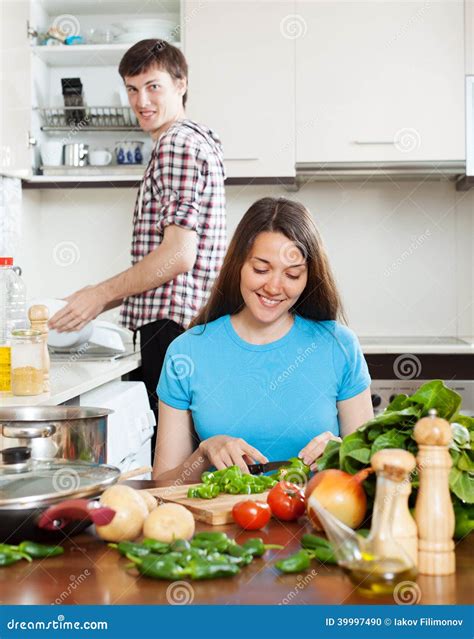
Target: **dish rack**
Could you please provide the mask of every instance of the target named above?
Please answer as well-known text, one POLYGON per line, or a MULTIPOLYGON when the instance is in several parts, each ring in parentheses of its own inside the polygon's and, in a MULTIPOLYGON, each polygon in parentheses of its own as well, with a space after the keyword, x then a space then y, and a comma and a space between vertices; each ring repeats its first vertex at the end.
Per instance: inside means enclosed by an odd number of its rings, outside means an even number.
POLYGON ((104 131, 131 131, 140 129, 136 119, 135 115, 130 107, 100 107, 102 106, 91 107, 80 105, 75 106, 59 107, 37 108, 41 119, 41 130, 46 131, 69 131, 73 128, 79 130, 104 131))

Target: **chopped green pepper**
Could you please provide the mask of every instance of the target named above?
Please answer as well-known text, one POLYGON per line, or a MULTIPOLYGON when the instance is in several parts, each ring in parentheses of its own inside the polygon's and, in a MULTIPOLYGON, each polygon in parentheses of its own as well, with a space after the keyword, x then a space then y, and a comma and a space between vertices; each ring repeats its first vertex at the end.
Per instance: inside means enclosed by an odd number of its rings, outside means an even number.
POLYGON ((189 541, 182 539, 175 539, 170 545, 170 551, 174 551, 179 552, 189 551, 191 548, 189 541))
POLYGON ((22 553, 17 552, 12 550, 8 552, 4 551, 0 552, 0 567, 8 566, 18 562, 25 558, 22 553))
POLYGON ((238 466, 235 465, 218 471, 207 471, 202 474, 201 479, 201 484, 189 488, 187 494, 188 498, 194 498, 211 499, 218 496, 220 493, 235 494, 254 494, 261 493, 274 486, 277 482, 275 477, 260 475, 257 476, 242 472, 238 466))
POLYGON ((195 535, 191 542, 191 546, 197 548, 202 548, 206 550, 211 550, 221 552, 225 552, 231 542, 225 533, 219 532, 202 532, 195 535))
POLYGON ((336 564, 337 562, 332 544, 328 540, 311 534, 304 534, 301 539, 301 546, 308 551, 311 559, 315 558, 324 563, 336 564))
POLYGON ((322 547, 327 548, 332 548, 331 543, 327 540, 321 537, 311 534, 304 534, 301 539, 301 546, 306 549, 313 549, 322 547))
POLYGON ((255 557, 260 557, 269 549, 282 549, 283 546, 276 544, 265 544, 261 538, 251 538, 246 540, 242 546, 244 549, 255 557))
POLYGON ((152 552, 151 548, 140 544, 128 541, 122 541, 118 543, 109 543, 108 546, 114 548, 118 550, 120 554, 124 556, 131 555, 138 557, 142 557, 148 555, 152 552))
POLYGON ((215 562, 209 561, 205 559, 196 559, 191 561, 189 565, 185 570, 185 574, 189 575, 193 579, 199 580, 202 579, 208 579, 234 576, 240 572, 239 566, 234 563, 227 563, 219 561, 215 562))
POLYGON ((310 565, 310 555, 304 548, 294 554, 287 557, 275 563, 275 567, 282 572, 287 573, 296 573, 301 572, 307 569, 310 565))
POLYGON ((170 557, 170 555, 165 555, 159 556, 151 554, 139 558, 129 554, 128 558, 134 563, 140 574, 151 578, 173 580, 181 578, 185 574, 183 567, 176 562, 174 557, 170 557))
POLYGON ((31 562, 32 558, 27 554, 19 550, 18 546, 11 545, 7 544, 0 544, 0 553, 6 553, 6 554, 14 552, 21 554, 23 558, 29 562, 31 562))
POLYGON ((187 493, 187 497, 191 498, 212 499, 218 496, 220 491, 218 484, 207 483, 196 487, 190 488, 187 493))
POLYGON ((167 543, 161 542, 150 538, 146 538, 142 541, 142 545, 150 549, 152 553, 157 554, 163 554, 169 552, 171 546, 167 543))
POLYGON ((35 559, 51 557, 60 555, 64 553, 64 548, 60 546, 56 545, 49 545, 41 544, 30 541, 24 541, 19 544, 18 549, 20 552, 28 554, 31 557, 35 559))
POLYGON ((223 541, 230 542, 229 538, 226 533, 217 531, 204 531, 198 533, 193 537, 192 542, 207 541, 215 543, 219 541, 223 541))
POLYGON ((310 557, 318 559, 321 563, 336 564, 338 563, 332 547, 326 547, 322 546, 308 551, 310 557))

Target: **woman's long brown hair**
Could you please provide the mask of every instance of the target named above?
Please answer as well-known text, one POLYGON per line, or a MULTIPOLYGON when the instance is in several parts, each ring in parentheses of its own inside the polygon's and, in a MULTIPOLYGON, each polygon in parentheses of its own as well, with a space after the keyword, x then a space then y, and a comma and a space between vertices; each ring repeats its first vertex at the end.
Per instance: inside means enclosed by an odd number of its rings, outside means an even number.
POLYGON ((240 273, 258 234, 265 232, 279 232, 295 243, 307 262, 307 285, 291 310, 298 315, 316 321, 341 319, 345 321, 342 305, 323 244, 315 224, 309 212, 301 203, 283 198, 274 198, 266 197, 257 201, 249 208, 236 228, 225 257, 221 271, 213 286, 209 300, 192 322, 189 327, 204 325, 228 314, 233 315, 240 311, 244 304, 240 289, 240 273))

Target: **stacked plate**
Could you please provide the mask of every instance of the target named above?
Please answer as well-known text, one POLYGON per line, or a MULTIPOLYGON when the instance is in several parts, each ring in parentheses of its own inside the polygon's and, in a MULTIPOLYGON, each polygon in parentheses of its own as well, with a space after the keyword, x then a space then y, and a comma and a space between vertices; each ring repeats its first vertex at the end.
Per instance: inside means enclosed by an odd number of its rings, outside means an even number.
POLYGON ((160 19, 144 18, 140 19, 133 19, 124 24, 115 25, 121 29, 123 33, 116 37, 115 42, 120 43, 128 43, 132 44, 141 40, 155 38, 170 41, 176 41, 179 32, 179 28, 175 21, 166 19, 160 19))

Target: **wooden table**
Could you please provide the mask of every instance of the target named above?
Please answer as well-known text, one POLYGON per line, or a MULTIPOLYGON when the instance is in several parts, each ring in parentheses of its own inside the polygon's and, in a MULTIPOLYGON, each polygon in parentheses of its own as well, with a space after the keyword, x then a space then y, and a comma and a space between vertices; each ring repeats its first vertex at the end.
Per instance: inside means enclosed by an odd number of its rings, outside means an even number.
MULTIPOLYGON (((212 528, 224 531, 240 543, 253 536, 261 536, 266 542, 284 545, 284 550, 267 552, 264 559, 257 559, 234 578, 195 582, 170 582, 147 579, 125 568, 129 562, 90 532, 72 538, 64 544, 66 551, 63 556, 30 563, 23 562, 0 570, 0 604, 167 604, 185 601, 198 604, 394 604, 393 596, 371 599, 360 596, 337 566, 325 566, 314 560, 309 570, 299 575, 281 575, 272 566, 276 559, 299 550, 299 539, 303 533, 312 531, 304 517, 299 522, 288 523, 272 520, 263 531, 247 532, 232 524, 212 528)), ((474 540, 474 535, 458 543, 456 549, 457 570, 455 575, 444 577, 419 576, 417 580, 420 595, 419 604, 473 604, 474 540)), ((136 487, 157 486, 154 482, 129 482, 136 487)), ((198 523, 197 530, 208 530, 212 527, 198 523)))

